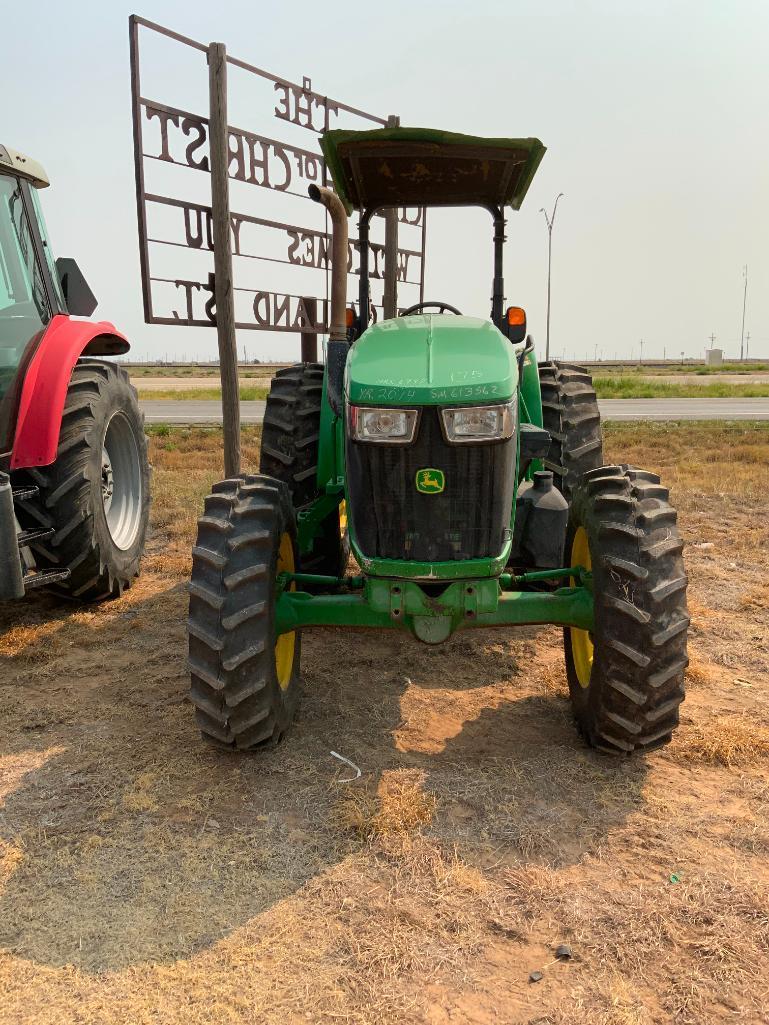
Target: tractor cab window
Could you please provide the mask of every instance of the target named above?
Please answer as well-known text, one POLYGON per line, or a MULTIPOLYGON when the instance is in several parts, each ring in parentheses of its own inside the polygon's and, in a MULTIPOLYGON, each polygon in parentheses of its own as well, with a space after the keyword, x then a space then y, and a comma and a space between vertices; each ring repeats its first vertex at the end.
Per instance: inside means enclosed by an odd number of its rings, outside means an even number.
POLYGON ((21 186, 18 179, 8 176, 0 176, 0 452, 9 448, 9 426, 16 400, 17 373, 26 349, 50 320, 52 313, 40 267, 37 261, 21 186))
POLYGON ((44 217, 39 198, 39 190, 31 187, 30 192, 33 201, 34 211, 43 246, 45 256, 54 290, 61 309, 66 309, 66 303, 62 290, 44 217))

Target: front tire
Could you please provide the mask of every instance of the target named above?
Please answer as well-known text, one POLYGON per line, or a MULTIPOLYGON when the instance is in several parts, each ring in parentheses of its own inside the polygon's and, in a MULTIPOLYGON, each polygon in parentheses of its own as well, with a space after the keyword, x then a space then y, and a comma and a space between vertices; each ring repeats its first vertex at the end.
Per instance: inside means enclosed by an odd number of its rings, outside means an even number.
POLYGON ((588 472, 574 491, 567 534, 568 566, 581 565, 592 572, 595 618, 593 633, 568 627, 564 631, 567 678, 574 712, 580 730, 590 745, 618 756, 653 749, 669 742, 679 720, 679 706, 684 698, 684 672, 688 663, 686 650, 689 620, 686 603, 687 578, 682 557, 683 543, 676 524, 676 513, 668 500, 668 492, 655 474, 627 466, 606 466, 588 472))
POLYGON ((19 519, 23 528, 53 528, 53 535, 31 545, 38 570, 70 569, 69 579, 51 586, 51 591, 84 601, 96 601, 120 595, 139 574, 148 528, 150 499, 150 474, 143 420, 135 392, 125 371, 113 362, 82 358, 73 369, 62 416, 57 457, 53 465, 16 471, 13 483, 37 485, 37 494, 18 503, 19 519))
POLYGON ((284 483, 261 474, 218 482, 206 499, 204 515, 199 519, 197 540, 193 552, 188 625, 191 680, 190 699, 196 710, 196 719, 204 738, 228 749, 249 750, 279 742, 292 721, 300 701, 300 631, 276 635, 277 573, 294 571, 297 564, 296 529, 290 496, 284 483))

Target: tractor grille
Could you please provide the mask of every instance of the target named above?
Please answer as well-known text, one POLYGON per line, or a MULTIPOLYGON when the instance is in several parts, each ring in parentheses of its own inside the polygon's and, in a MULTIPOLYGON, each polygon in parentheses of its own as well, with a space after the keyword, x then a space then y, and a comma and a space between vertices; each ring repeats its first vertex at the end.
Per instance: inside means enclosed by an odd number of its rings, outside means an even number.
POLYGON ((408 446, 347 441, 347 471, 353 531, 362 553, 370 557, 430 562, 459 560, 499 555, 508 536, 514 487, 516 440, 482 444, 448 444, 443 437, 437 408, 423 408, 415 441, 408 446), (445 476, 444 492, 425 495, 416 490, 416 471, 427 468, 441 469, 445 476))

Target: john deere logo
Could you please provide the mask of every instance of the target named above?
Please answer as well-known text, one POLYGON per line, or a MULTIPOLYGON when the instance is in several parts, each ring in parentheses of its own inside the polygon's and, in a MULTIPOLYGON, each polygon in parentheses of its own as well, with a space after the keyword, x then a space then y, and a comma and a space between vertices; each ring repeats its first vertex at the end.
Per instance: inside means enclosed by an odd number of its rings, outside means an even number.
POLYGON ((443 471, 433 468, 425 468, 417 471, 415 483, 417 491, 426 494, 434 494, 443 492, 445 485, 445 479, 443 471))

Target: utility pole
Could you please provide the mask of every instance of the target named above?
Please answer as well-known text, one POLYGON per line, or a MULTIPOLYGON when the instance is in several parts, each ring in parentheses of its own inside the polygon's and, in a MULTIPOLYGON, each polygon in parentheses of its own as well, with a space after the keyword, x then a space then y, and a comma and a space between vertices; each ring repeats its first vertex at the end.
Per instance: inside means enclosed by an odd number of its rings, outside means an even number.
POLYGON ((639 350, 639 365, 643 364, 642 363, 643 341, 643 339, 640 339, 639 350))
POLYGON ((748 278, 748 267, 746 263, 743 270, 744 282, 743 309, 742 314, 741 342, 740 355, 740 360, 742 361, 744 357, 744 343, 745 323, 746 301, 748 278))
POLYGON ((550 317, 551 295, 551 267, 552 245, 552 233, 559 199, 565 194, 559 193, 555 200, 551 215, 550 216, 544 208, 540 208, 540 212, 544 214, 546 220, 548 232, 548 262, 547 285, 547 302, 546 325, 546 344, 545 361, 549 360, 550 336, 550 317))
POLYGON ((711 349, 713 346, 714 341, 715 343, 716 338, 715 334, 711 333, 709 337, 711 342, 711 349))
POLYGON ((746 361, 749 357, 749 348, 750 332, 747 332, 745 340, 745 355, 746 361))

